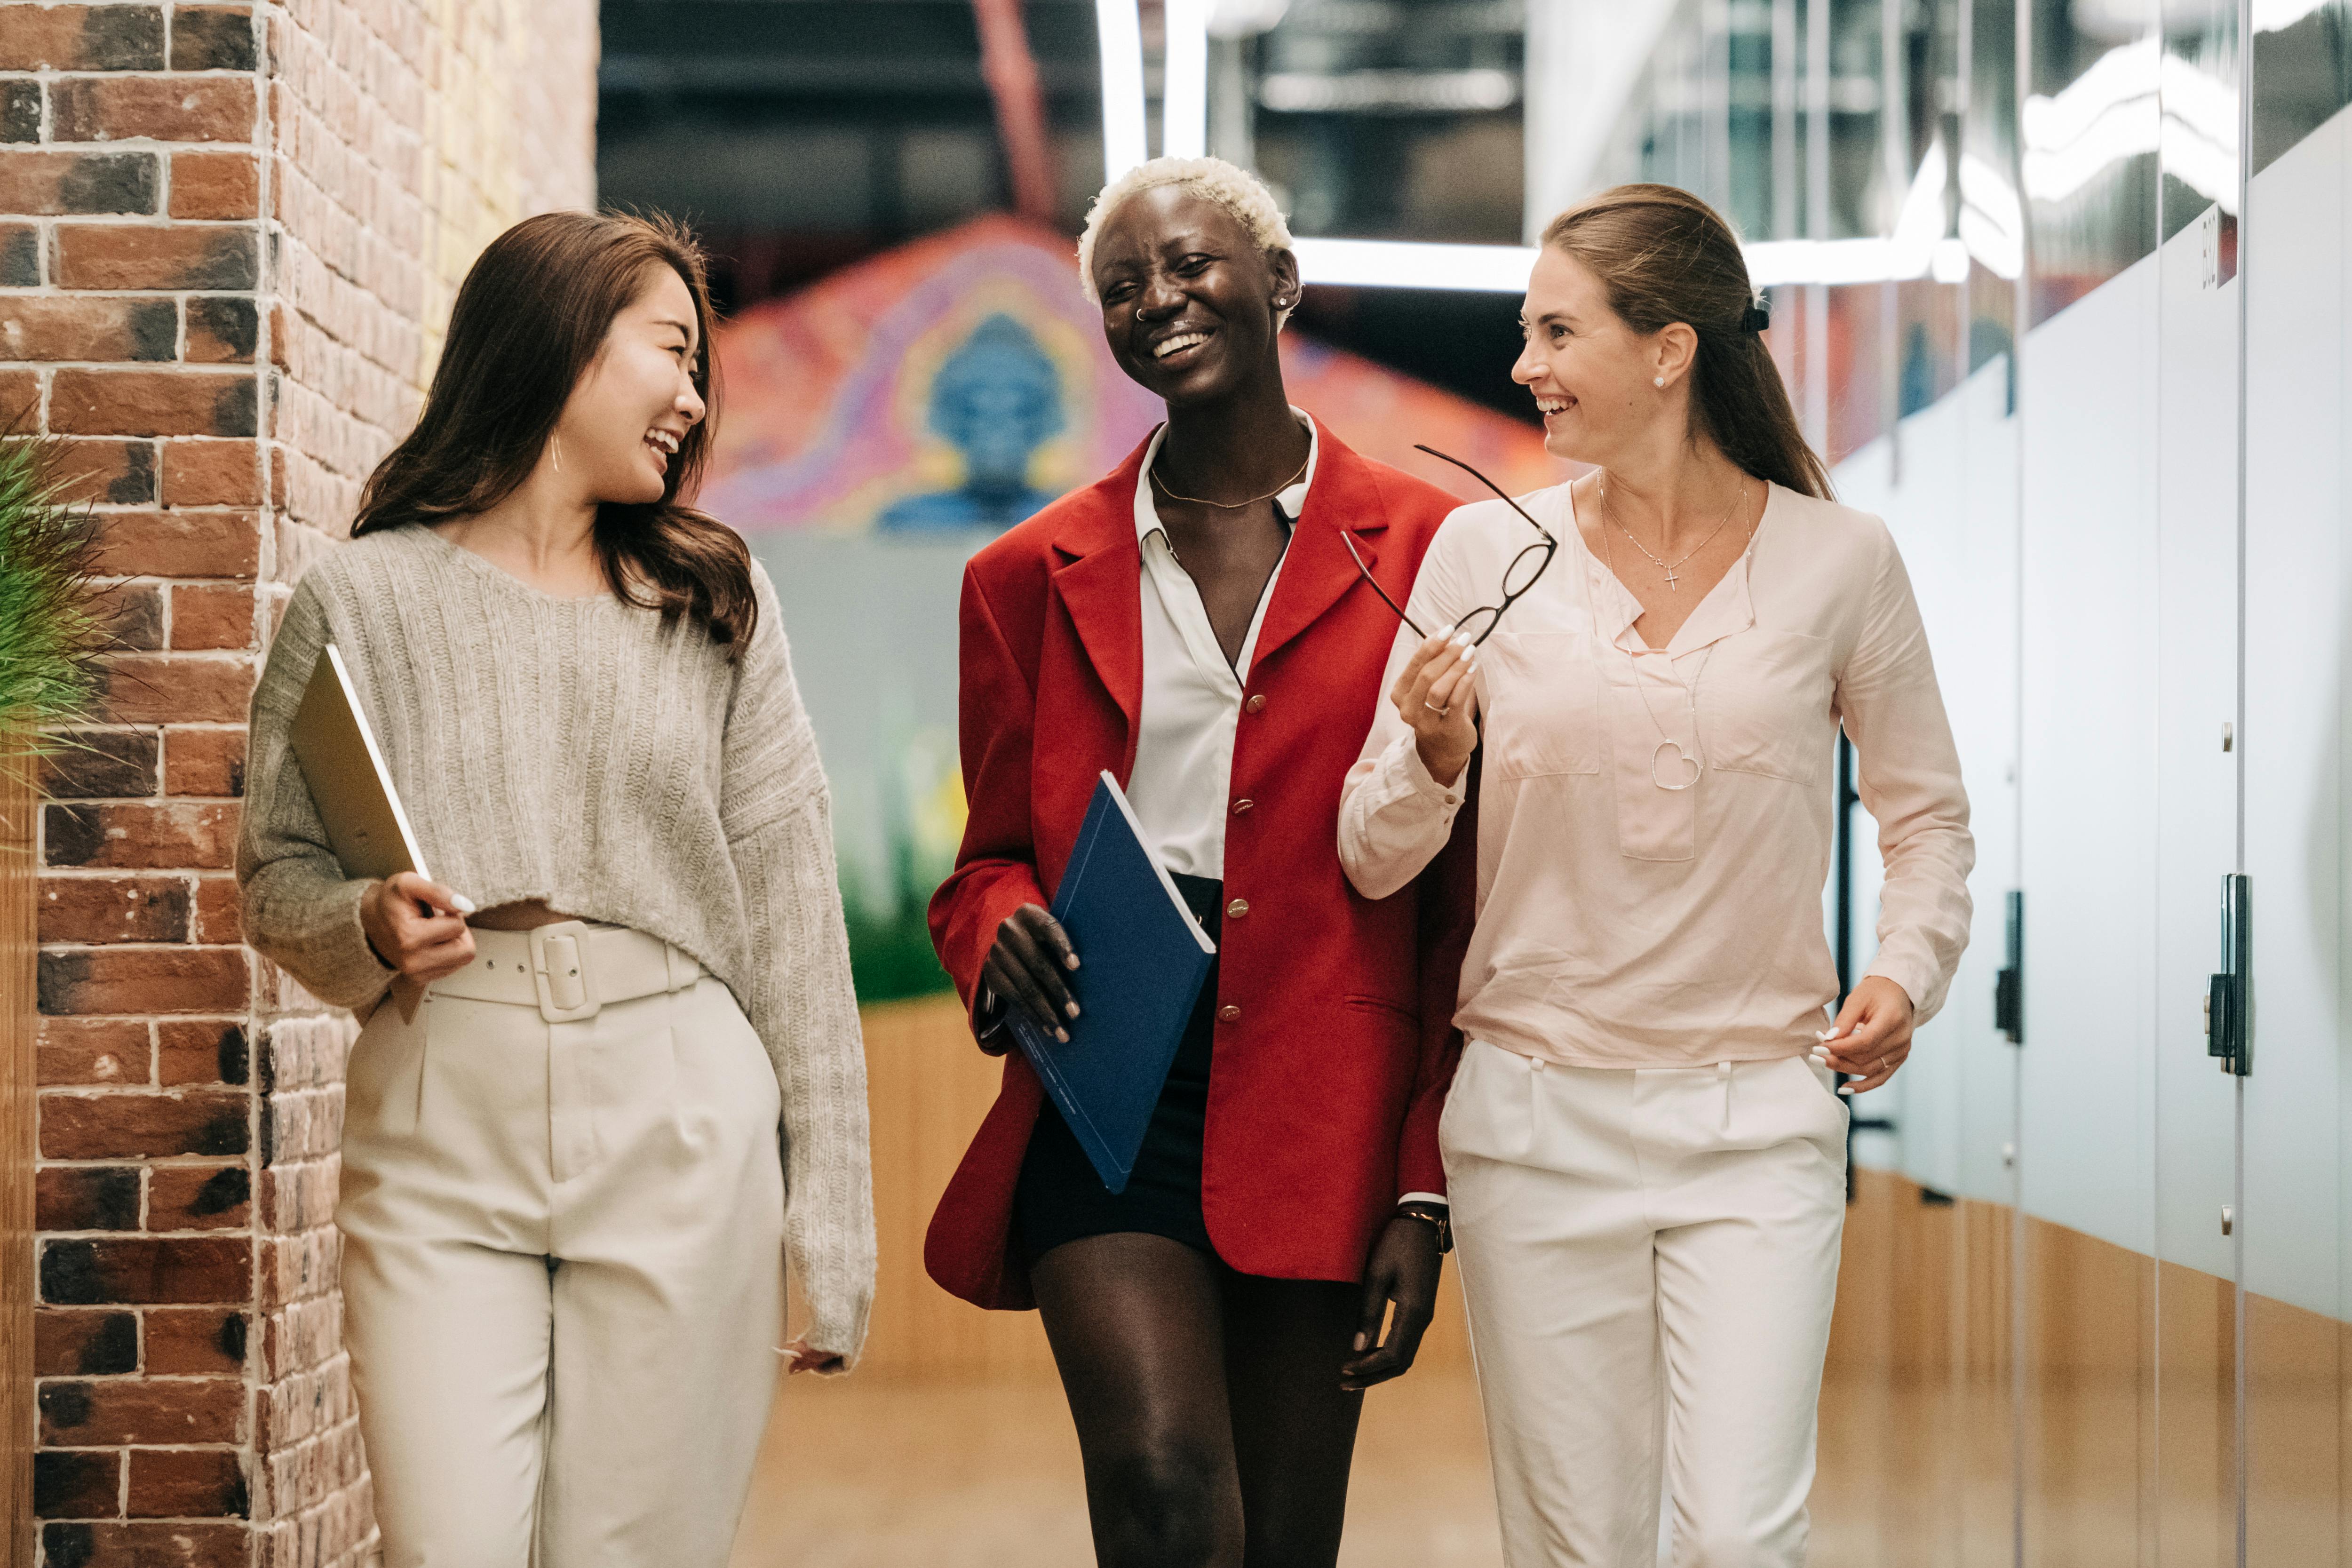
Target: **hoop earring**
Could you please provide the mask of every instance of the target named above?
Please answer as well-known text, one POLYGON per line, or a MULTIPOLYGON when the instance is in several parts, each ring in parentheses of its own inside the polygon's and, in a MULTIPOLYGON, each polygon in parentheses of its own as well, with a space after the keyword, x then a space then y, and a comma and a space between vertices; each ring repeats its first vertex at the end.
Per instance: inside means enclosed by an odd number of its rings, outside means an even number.
POLYGON ((551 454, 554 471, 561 474, 562 470, 560 436, 552 436, 551 439, 551 454))

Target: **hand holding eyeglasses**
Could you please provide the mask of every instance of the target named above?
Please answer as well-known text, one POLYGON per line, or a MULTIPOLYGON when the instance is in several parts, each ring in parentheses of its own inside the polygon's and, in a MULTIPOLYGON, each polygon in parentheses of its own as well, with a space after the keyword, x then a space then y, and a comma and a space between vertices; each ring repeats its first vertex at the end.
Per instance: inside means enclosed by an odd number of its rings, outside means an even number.
POLYGON ((1391 699, 1414 733, 1416 748, 1423 764, 1436 784, 1449 788, 1460 778, 1477 742, 1476 645, 1472 633, 1449 626, 1425 639, 1415 651, 1391 689, 1391 699))

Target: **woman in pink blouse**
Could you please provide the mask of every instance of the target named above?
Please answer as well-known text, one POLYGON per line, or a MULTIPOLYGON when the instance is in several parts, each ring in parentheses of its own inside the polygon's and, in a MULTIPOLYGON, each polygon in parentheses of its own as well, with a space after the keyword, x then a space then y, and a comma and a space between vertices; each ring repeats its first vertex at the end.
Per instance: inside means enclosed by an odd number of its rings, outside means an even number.
POLYGON ((1390 665, 1391 687, 1342 804, 1339 852, 1356 888, 1376 899, 1404 886, 1445 842, 1479 748, 1478 911, 1454 1018, 1468 1043, 1440 1128, 1511 1564, 1653 1565, 1664 1468, 1678 1564, 1751 1568, 1802 1563, 1819 1396, 1843 1215, 1846 1114, 1834 1073, 1860 1093, 1885 1083, 1943 996, 1969 933, 1973 847, 1958 761, 1906 573, 1883 523, 1834 503, 1778 379, 1737 238, 1710 207, 1678 189, 1636 184, 1608 191, 1550 224, 1524 303, 1526 346, 1513 373, 1542 409, 1549 450, 1596 470, 1526 500, 1465 506, 1443 525, 1411 599, 1390 665), (1885 871, 1877 958, 1842 1006, 1820 910, 1833 841, 1831 761, 1841 724, 1859 752, 1861 797, 1878 823, 1885 871))

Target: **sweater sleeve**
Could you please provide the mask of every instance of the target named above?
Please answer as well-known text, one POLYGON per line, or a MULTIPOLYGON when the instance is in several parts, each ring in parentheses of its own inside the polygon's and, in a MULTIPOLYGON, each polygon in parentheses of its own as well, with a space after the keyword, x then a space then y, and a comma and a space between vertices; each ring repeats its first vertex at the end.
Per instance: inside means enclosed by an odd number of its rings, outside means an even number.
POLYGON ((1924 1023, 1939 1010, 1970 932, 1972 901, 1968 881, 1975 853, 1958 759, 1912 588, 1892 538, 1881 526, 1873 583, 1858 642, 1838 680, 1838 705, 1858 758, 1858 795, 1877 824, 1885 872, 1878 927, 1879 951, 1868 972, 1901 984, 1913 1004, 1916 1022, 1924 1023))
POLYGON ((325 603, 314 577, 305 576, 289 602, 252 698, 244 809, 236 858, 244 931, 249 945, 282 967, 320 1000, 347 1008, 361 1008, 381 997, 394 975, 373 952, 360 921, 360 902, 370 882, 344 876, 290 745, 288 732, 321 651, 330 639, 325 603))
POLYGON ((866 1064, 832 838, 829 796, 812 728, 796 688, 772 586, 754 565, 760 619, 740 663, 723 748, 720 812, 745 908, 751 955, 746 1014, 772 1058, 782 1091, 782 1136, 787 1186, 785 1251, 814 1315, 806 1338, 813 1348, 855 1360, 865 1339, 877 1266, 869 1162, 866 1064))

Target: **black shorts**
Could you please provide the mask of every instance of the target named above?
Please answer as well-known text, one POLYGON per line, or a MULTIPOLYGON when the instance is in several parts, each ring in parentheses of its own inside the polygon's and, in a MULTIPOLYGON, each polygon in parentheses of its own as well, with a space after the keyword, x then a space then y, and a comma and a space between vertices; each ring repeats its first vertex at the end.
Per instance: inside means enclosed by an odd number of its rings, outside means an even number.
MULTIPOLYGON (((1215 1257, 1203 1218, 1201 1193, 1203 1142, 1217 1001, 1217 965, 1213 960, 1148 1128, 1128 1185, 1122 1193, 1111 1194, 1049 1097, 1042 1105, 1020 1170, 1014 1201, 1013 1247, 1027 1265, 1066 1242, 1097 1235, 1135 1231, 1161 1236, 1215 1257)), ((1213 942, 1221 935, 1222 881, 1177 874, 1178 889, 1213 942)))

